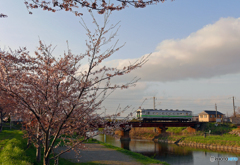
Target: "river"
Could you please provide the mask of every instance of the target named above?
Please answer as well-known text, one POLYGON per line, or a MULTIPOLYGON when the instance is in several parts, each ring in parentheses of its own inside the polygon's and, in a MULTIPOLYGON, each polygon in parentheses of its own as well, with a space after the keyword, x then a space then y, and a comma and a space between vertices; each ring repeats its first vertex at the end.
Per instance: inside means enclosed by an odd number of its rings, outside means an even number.
POLYGON ((217 151, 214 151, 202 149, 192 148, 191 147, 179 146, 175 144, 158 143, 148 140, 143 140, 131 139, 129 146, 126 142, 121 144, 120 140, 110 136, 99 135, 94 138, 100 141, 108 143, 115 146, 131 150, 131 151, 136 152, 142 154, 146 156, 153 157, 161 161, 164 161, 172 165, 236 165, 240 164, 240 160, 226 161, 225 158, 232 159, 230 158, 236 159, 236 158, 240 159, 240 153, 233 153, 217 151), (223 160, 217 161, 216 158, 220 158, 220 159, 224 158, 223 160), (210 158, 212 158, 213 162, 210 161, 210 158))

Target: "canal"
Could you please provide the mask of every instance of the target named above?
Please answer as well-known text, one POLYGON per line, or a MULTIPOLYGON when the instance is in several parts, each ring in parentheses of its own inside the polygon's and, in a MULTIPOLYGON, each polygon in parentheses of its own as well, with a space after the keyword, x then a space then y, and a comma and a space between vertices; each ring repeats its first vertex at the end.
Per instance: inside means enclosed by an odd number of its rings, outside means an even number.
POLYGON ((240 153, 233 153, 218 151, 214 151, 202 149, 200 149, 188 147, 179 146, 175 144, 158 143, 148 140, 143 140, 131 139, 130 143, 121 143, 120 140, 110 136, 99 135, 94 138, 100 141, 108 143, 115 146, 131 150, 131 151, 139 153, 144 155, 150 157, 157 159, 161 161, 164 161, 172 165, 236 165, 240 164, 240 160, 235 161, 234 158, 237 159, 236 158, 240 159, 240 153), (226 161, 225 157, 230 159, 229 160, 232 158, 234 160, 230 161, 226 161), (219 161, 216 160, 216 158, 220 158, 221 160, 223 157, 223 160, 219 161), (215 158, 213 162, 210 161, 210 158, 215 158))

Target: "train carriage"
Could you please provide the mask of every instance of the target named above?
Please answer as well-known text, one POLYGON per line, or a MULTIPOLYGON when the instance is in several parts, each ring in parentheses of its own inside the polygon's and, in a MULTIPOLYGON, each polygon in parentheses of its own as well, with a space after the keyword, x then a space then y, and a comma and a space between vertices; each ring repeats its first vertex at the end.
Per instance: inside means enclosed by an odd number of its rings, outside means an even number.
POLYGON ((147 121, 160 121, 164 120, 171 121, 191 121, 192 119, 192 111, 184 110, 167 110, 169 109, 164 110, 160 109, 161 110, 145 109, 138 109, 137 112, 137 119, 143 120, 144 122, 147 121))

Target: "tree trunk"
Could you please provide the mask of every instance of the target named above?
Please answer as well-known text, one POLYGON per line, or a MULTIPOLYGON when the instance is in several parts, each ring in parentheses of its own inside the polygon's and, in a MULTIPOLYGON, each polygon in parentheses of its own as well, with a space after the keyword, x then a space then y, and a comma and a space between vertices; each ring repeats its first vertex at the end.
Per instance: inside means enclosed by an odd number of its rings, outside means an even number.
POLYGON ((28 137, 27 144, 27 149, 31 144, 30 139, 28 137))
POLYGON ((37 139, 38 147, 36 149, 36 156, 37 162, 40 162, 41 160, 41 141, 39 135, 39 125, 38 123, 37 130, 37 139))
POLYGON ((3 118, 2 115, 2 109, 0 107, 1 113, 1 118, 0 117, 1 123, 0 128, 0 132, 2 132, 2 124, 3 120, 2 119, 3 118))
POLYGON ((50 165, 49 162, 49 157, 45 157, 44 155, 43 164, 44 165, 50 165))
POLYGON ((11 116, 10 119, 10 131, 12 127, 11 122, 11 116))
POLYGON ((49 136, 49 132, 48 131, 45 135, 45 139, 43 140, 45 140, 44 149, 44 154, 43 165, 50 165, 49 160, 49 154, 47 154, 48 149, 49 145, 48 141, 49 143, 49 138, 48 140, 49 136))
POLYGON ((57 157, 54 162, 54 165, 59 165, 59 157, 57 157))
POLYGON ((40 162, 41 160, 41 140, 38 138, 37 142, 38 140, 38 147, 36 149, 36 154, 37 162, 40 162))

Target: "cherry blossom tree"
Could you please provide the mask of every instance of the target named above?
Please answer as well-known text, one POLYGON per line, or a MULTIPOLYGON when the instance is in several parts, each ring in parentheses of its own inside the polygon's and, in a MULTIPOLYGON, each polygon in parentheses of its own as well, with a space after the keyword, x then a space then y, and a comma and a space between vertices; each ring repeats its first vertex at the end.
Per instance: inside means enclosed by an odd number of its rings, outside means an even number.
MULTIPOLYGON (((44 165, 48 165, 50 159, 56 159, 62 154, 71 150, 76 150, 83 147, 83 142, 87 139, 86 132, 90 132, 99 128, 99 126, 105 126, 104 132, 110 134, 122 123, 114 121, 111 126, 107 125, 107 121, 96 112, 101 108, 102 103, 110 93, 118 88, 125 89, 136 84, 137 79, 134 79, 130 82, 123 84, 111 84, 112 78, 130 73, 131 71, 140 67, 148 60, 148 55, 131 64, 122 68, 108 67, 103 65, 103 61, 110 57, 114 52, 118 51, 121 47, 117 47, 116 43, 104 50, 99 49, 110 43, 116 35, 117 31, 112 33, 112 31, 117 25, 108 26, 108 18, 110 14, 106 13, 102 28, 93 17, 93 22, 96 26, 96 30, 92 33, 83 21, 81 25, 86 29, 88 38, 86 42, 87 49, 86 52, 80 55, 73 55, 70 49, 61 57, 57 58, 52 55, 54 49, 51 45, 47 46, 40 41, 38 49, 33 57, 25 47, 15 51, 0 51, 0 91, 4 92, 16 102, 18 107, 14 112, 15 116, 23 119, 24 128, 27 132, 26 136, 30 142, 34 144, 37 149, 37 158, 40 159, 40 151, 42 146, 44 149, 43 159, 44 165), (54 148, 58 147, 62 143, 70 148, 60 153, 54 153, 54 148), (88 63, 83 65, 84 59, 88 59, 88 63), (53 156, 49 155, 53 152, 53 156)), ((114 116, 120 115, 119 113, 112 115, 114 116)))
POLYGON ((0 128, 0 133, 2 130, 2 123, 4 118, 10 116, 17 107, 16 108, 16 104, 13 99, 9 96, 5 94, 5 92, 0 91, 0 119, 1 123, 0 128))
POLYGON ((4 18, 8 16, 7 15, 0 13, 0 18, 4 18))
MULTIPOLYGON (((47 11, 55 12, 63 10, 68 11, 73 13, 77 16, 81 16, 84 14, 83 13, 80 8, 87 8, 90 10, 95 10, 100 14, 106 13, 104 12, 106 11, 119 11, 124 9, 129 6, 132 6, 136 8, 144 8, 149 5, 158 4, 156 3, 162 2, 162 3, 166 0, 115 0, 114 3, 110 2, 111 1, 107 2, 104 0, 97 1, 97 0, 94 1, 80 0, 33 0, 25 0, 24 2, 30 15, 31 13, 32 15, 32 9, 37 9, 39 8, 44 10, 47 11)), ((8 16, 4 14, 0 14, 0 18, 6 17, 8 16)))
MULTIPOLYGON (((78 0, 54 0, 50 1, 40 0, 25 0, 26 7, 29 9, 43 8, 41 9, 54 12, 61 10, 63 10, 73 12, 76 16, 80 16, 83 15, 79 8, 83 8, 83 7, 87 8, 91 10, 97 10, 99 14, 103 14, 104 12, 108 10, 113 11, 118 11, 124 9, 129 5, 129 6, 133 6, 136 8, 143 8, 147 6, 148 5, 156 4, 160 2, 164 2, 166 0, 115 0, 114 3, 109 1, 108 3, 104 0, 99 1, 95 0, 96 1, 78 0)), ((29 11, 30 15, 31 14, 33 12, 29 11)))

